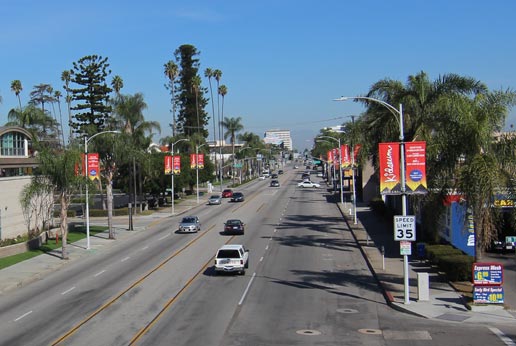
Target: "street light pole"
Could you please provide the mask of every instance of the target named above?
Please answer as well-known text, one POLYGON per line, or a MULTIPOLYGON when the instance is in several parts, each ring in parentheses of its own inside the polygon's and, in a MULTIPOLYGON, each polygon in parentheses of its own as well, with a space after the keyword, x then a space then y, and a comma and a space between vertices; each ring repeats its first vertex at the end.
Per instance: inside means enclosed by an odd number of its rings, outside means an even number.
MULTIPOLYGON (((407 216, 407 199, 406 188, 405 165, 404 137, 403 116, 403 107, 401 103, 399 105, 399 109, 384 101, 374 98, 363 96, 355 96, 353 97, 343 97, 333 100, 336 101, 346 101, 352 99, 359 99, 367 100, 381 104, 391 112, 399 122, 400 140, 400 178, 402 202, 402 215, 407 216)), ((408 259, 408 255, 403 255, 404 259, 404 304, 410 304, 409 289, 409 280, 408 259)))
POLYGON ((343 195, 343 186, 342 167, 342 155, 341 142, 340 138, 336 138, 331 136, 327 136, 323 135, 325 136, 319 136, 316 138, 328 138, 334 140, 338 142, 339 160, 339 170, 340 190, 340 198, 341 206, 345 205, 344 204, 343 195))
POLYGON ((171 202, 172 206, 171 211, 172 217, 175 213, 174 198, 174 145, 182 141, 186 141, 188 140, 183 138, 171 143, 172 161, 171 181, 171 202))
POLYGON ((86 249, 89 250, 90 248, 90 231, 89 208, 89 192, 88 187, 89 183, 88 178, 89 180, 88 155, 88 145, 89 141, 99 135, 109 133, 115 133, 119 135, 120 131, 103 131, 97 133, 93 135, 88 138, 86 134, 84 137, 85 169, 86 177, 87 179, 85 189, 85 194, 86 202, 85 200, 86 208, 86 231, 87 245, 86 249))

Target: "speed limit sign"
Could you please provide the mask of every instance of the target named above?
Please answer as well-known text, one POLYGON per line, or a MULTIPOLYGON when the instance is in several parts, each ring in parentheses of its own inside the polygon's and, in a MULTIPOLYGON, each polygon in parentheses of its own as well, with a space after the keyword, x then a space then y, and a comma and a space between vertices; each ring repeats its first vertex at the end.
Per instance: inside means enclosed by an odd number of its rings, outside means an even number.
POLYGON ((415 216, 401 216, 397 215, 399 216, 394 216, 394 241, 416 241, 416 233, 415 216))

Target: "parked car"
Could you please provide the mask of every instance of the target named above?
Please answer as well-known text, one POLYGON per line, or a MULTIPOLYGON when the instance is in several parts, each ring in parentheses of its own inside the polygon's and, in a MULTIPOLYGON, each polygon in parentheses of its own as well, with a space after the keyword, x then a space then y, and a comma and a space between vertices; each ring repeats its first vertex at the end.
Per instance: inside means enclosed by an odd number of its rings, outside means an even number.
POLYGON ((211 205, 220 205, 222 200, 220 195, 211 195, 208 200, 208 204, 211 205))
POLYGON ((240 234, 244 234, 245 228, 245 224, 239 219, 228 219, 224 224, 224 233, 228 234, 235 233, 240 234))
POLYGON ((320 184, 314 182, 308 181, 302 181, 304 182, 298 183, 298 187, 307 188, 319 188, 320 186, 320 184))
POLYGON ((224 272, 239 272, 242 276, 249 265, 249 250, 245 249, 243 245, 235 244, 229 244, 221 247, 217 252, 215 258, 215 265, 214 267, 215 273, 224 272))
POLYGON ((278 179, 278 174, 275 173, 271 175, 271 178, 274 179, 278 179))
POLYGON ((233 192, 231 199, 231 202, 243 202, 244 200, 244 194, 241 192, 233 192))
POLYGON ((184 217, 183 217, 179 225, 178 231, 180 232, 189 233, 195 233, 201 230, 201 224, 199 218, 196 216, 186 216, 184 217))
POLYGON ((270 184, 271 187, 280 187, 280 184, 278 180, 272 180, 270 184))
POLYGON ((278 174, 282 174, 285 172, 282 170, 278 170, 278 174))
POLYGON ((223 190, 222 194, 222 198, 231 198, 233 195, 233 191, 230 189, 227 189, 223 190))

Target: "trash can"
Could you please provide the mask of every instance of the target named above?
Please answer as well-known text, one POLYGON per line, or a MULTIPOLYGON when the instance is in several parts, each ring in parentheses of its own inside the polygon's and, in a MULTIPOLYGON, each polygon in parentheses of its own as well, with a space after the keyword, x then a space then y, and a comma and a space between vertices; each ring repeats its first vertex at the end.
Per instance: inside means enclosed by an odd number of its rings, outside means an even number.
POLYGON ((426 255, 425 243, 417 243, 417 248, 416 253, 417 251, 417 256, 419 259, 423 259, 427 256, 426 255))

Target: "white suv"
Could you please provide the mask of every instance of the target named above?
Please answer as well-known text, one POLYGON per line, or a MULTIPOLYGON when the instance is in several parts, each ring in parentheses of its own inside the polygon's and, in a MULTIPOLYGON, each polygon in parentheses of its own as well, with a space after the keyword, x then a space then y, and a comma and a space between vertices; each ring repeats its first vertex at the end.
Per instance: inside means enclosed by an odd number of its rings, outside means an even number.
POLYGON ((249 250, 245 249, 243 245, 231 244, 222 246, 217 252, 215 259, 215 264, 214 268, 216 273, 223 272, 239 272, 242 276, 249 265, 249 250))

